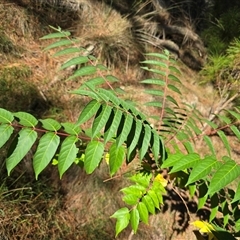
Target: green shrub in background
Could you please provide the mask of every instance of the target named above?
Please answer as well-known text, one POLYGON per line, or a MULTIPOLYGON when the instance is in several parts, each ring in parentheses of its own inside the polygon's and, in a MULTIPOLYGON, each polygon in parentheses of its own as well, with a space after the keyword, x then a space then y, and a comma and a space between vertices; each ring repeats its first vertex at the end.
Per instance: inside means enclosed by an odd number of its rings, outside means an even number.
POLYGON ((100 64, 94 56, 83 54, 87 52, 79 48, 80 42, 71 38, 69 32, 65 32, 60 29, 53 29, 57 31, 42 38, 45 39, 57 39, 44 50, 61 48, 54 55, 76 54, 73 58, 62 64, 61 69, 65 70, 72 66, 80 65, 67 80, 88 76, 88 80, 71 93, 90 98, 89 102, 80 113, 77 123, 66 122, 62 124, 53 119, 38 119, 26 112, 12 112, 3 108, 0 109, 0 148, 12 138, 14 131, 18 131, 18 135, 6 161, 6 167, 9 174, 35 144, 37 149, 33 156, 33 166, 36 179, 57 155, 57 162, 60 178, 79 157, 84 170, 89 174, 93 173, 107 154, 110 178, 116 174, 124 163, 128 164, 137 158, 139 167, 130 178, 133 184, 122 189, 125 206, 114 213, 111 217, 116 219, 116 236, 129 225, 136 234, 140 222, 148 223, 149 215, 157 212, 163 204, 163 195, 166 194, 165 188, 168 180, 175 188, 188 189, 192 197, 197 191, 199 197, 198 206, 200 210, 209 199, 211 203, 210 224, 195 222, 196 226, 208 233, 212 238, 219 239, 219 235, 227 234, 231 237, 240 230, 240 224, 238 204, 240 199, 240 184, 236 191, 228 192, 227 185, 236 179, 240 173, 240 168, 231 155, 231 149, 228 138, 223 130, 229 128, 239 142, 240 132, 237 126, 240 120, 240 109, 226 110, 229 117, 221 115, 215 116, 226 124, 220 128, 216 123, 202 117, 194 106, 180 105, 173 96, 173 93, 181 95, 179 88, 181 82, 178 77, 180 73, 168 51, 161 53, 151 53, 146 55, 146 60, 142 62, 144 70, 153 73, 152 77, 141 81, 146 87, 146 92, 158 100, 146 102, 147 106, 158 109, 159 116, 147 116, 136 108, 137 104, 122 99, 118 91, 112 87, 112 83, 118 80, 109 74, 106 67, 100 64), (215 147, 210 137, 211 134, 216 134, 225 147, 227 154, 221 158, 217 157, 215 147), (197 152, 194 142, 201 138, 210 150, 206 154, 197 152), (214 222, 218 211, 223 215, 221 224, 214 222), (150 122, 151 117, 158 121, 158 127, 153 127, 150 122), (163 178, 161 171, 167 169, 167 181, 163 178), (87 123, 91 124, 90 130, 81 128, 87 123), (205 131, 206 125, 210 131, 205 131), (103 84, 109 87, 103 88, 103 84))

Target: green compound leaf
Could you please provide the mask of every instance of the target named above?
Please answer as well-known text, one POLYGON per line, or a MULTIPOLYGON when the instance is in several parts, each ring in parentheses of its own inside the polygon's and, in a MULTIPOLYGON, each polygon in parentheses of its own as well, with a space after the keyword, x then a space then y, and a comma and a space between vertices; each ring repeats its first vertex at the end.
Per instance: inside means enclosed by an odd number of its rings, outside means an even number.
POLYGON ((60 176, 61 179, 62 177, 62 176, 66 170, 70 167, 77 157, 78 149, 76 146, 76 141, 77 143, 78 139, 76 136, 70 136, 66 138, 65 139, 61 146, 60 152, 58 158, 58 168, 60 176))
POLYGON ((208 187, 205 183, 202 183, 198 188, 199 193, 198 202, 198 210, 202 208, 205 204, 208 198, 208 193, 207 195, 208 187))
POLYGON ((240 183, 239 183, 236 191, 234 195, 234 197, 232 201, 230 202, 233 203, 240 200, 240 183))
POLYGON ((153 174, 146 175, 148 174, 144 174, 138 173, 130 177, 130 180, 146 188, 150 187, 149 186, 152 175, 153 174))
POLYGON ((136 195, 132 194, 127 194, 129 195, 125 195, 123 198, 123 201, 127 204, 133 206, 137 204, 139 199, 136 195))
POLYGON ((45 51, 55 48, 59 47, 73 44, 73 41, 66 39, 61 39, 63 40, 58 40, 60 41, 54 42, 55 43, 48 45, 45 49, 44 47, 44 51, 45 51))
POLYGON ((79 124, 79 125, 86 122, 88 120, 97 112, 101 105, 97 100, 94 99, 88 103, 82 111, 78 119, 77 124, 79 124))
POLYGON ((178 162, 175 163, 171 171, 169 172, 171 173, 176 172, 187 169, 188 168, 192 167, 199 161, 200 157, 199 155, 195 153, 190 153, 192 154, 185 155, 184 157, 180 158, 178 162))
POLYGON ((130 213, 130 220, 131 226, 135 234, 136 234, 139 224, 140 219, 139 212, 137 208, 134 208, 130 213))
POLYGON ((1 124, 0 127, 0 148, 8 141, 14 130, 14 128, 8 124, 1 124))
POLYGON ((213 145, 211 138, 209 136, 205 135, 203 138, 205 142, 208 146, 211 151, 211 153, 215 156, 216 156, 215 147, 213 145))
POLYGON ((231 160, 229 161, 228 161, 221 166, 214 175, 211 181, 209 186, 208 193, 210 195, 217 192, 226 186, 234 180, 240 175, 240 166, 235 162, 231 160))
POLYGON ((37 180, 38 178, 38 176, 43 170, 50 162, 54 156, 59 145, 60 141, 60 137, 55 134, 56 133, 48 132, 42 136, 39 142, 39 144, 33 158, 33 166, 36 178, 37 180))
POLYGON ((166 191, 160 183, 156 183, 156 182, 155 180, 152 188, 153 192, 154 191, 158 198, 159 204, 163 204, 163 196, 164 195, 161 195, 166 193, 166 191))
POLYGON ((63 64, 60 69, 62 70, 67 68, 73 66, 81 64, 86 63, 89 61, 88 57, 84 56, 80 56, 82 57, 76 57, 71 59, 63 64))
POLYGON ((58 38, 67 37, 71 35, 70 32, 66 31, 62 31, 60 32, 52 33, 44 36, 39 39, 43 40, 50 39, 58 38))
POLYGON ((146 206, 149 212, 153 214, 155 214, 155 207, 154 203, 152 199, 149 195, 145 195, 142 199, 142 201, 146 206))
POLYGON ((115 212, 111 217, 111 218, 115 218, 117 219, 116 228, 116 236, 114 237, 117 237, 120 232, 125 229, 128 225, 130 220, 130 216, 129 209, 125 207, 123 208, 122 208, 115 212))
POLYGON ((67 79, 68 80, 75 79, 73 78, 79 77, 91 75, 95 73, 96 73, 97 69, 95 66, 85 66, 83 67, 82 67, 76 71, 75 70, 74 74, 67 79))
POLYGON ((105 126, 110 116, 112 109, 113 108, 105 104, 100 107, 98 111, 92 125, 92 138, 99 134, 100 130, 105 126))
POLYGON ((102 159, 102 158, 104 151, 104 145, 102 142, 96 141, 91 141, 87 146, 85 153, 84 168, 87 173, 90 174, 97 168, 102 159))
POLYGON ((219 201, 218 196, 219 195, 215 194, 211 197, 211 211, 209 219, 209 222, 211 222, 216 216, 218 212, 219 205, 219 201))
POLYGON ((64 127, 64 131, 69 134, 73 135, 77 135, 81 132, 81 128, 79 127, 80 126, 72 123, 65 122, 67 123, 64 123, 60 124, 64 127))
POLYGON ((147 64, 154 65, 166 68, 168 67, 167 64, 160 61, 152 60, 144 60, 146 61, 142 61, 142 63, 147 64))
POLYGON ((137 120, 135 122, 134 120, 135 126, 135 130, 134 137, 131 142, 129 147, 127 149, 127 157, 129 160, 130 156, 134 150, 138 143, 139 139, 142 129, 143 125, 142 125, 141 121, 137 120))
POLYGON ((148 210, 146 206, 143 202, 139 202, 138 206, 137 207, 139 214, 140 219, 143 223, 148 224, 148 220, 149 216, 148 210))
POLYGON ((163 146, 162 142, 159 135, 157 133, 153 128, 152 131, 152 136, 153 142, 151 148, 152 148, 152 152, 154 156, 154 159, 157 165, 158 165, 159 156, 160 152, 160 148, 164 147, 163 146))
POLYGON ((224 132, 220 130, 218 131, 217 132, 217 133, 221 139, 227 151, 229 156, 231 156, 231 148, 229 142, 229 141, 226 136, 224 132))
POLYGON ((120 105, 120 101, 118 97, 111 91, 104 89, 99 89, 99 95, 103 98, 104 94, 105 96, 104 98, 108 100, 107 101, 111 102, 112 103, 116 106, 119 106, 120 105))
POLYGON ((166 168, 174 166, 176 163, 180 161, 180 160, 184 155, 183 153, 179 152, 178 152, 174 154, 169 154, 168 158, 163 162, 162 167, 162 168, 166 168))
POLYGON ((14 117, 12 113, 2 108, 0 108, 0 123, 11 123, 14 119, 14 117))
POLYGON ((150 89, 146 89, 144 92, 148 94, 156 96, 160 96, 160 97, 164 96, 164 92, 162 90, 150 89))
POLYGON ((115 136, 119 125, 122 117, 122 111, 121 111, 118 109, 115 110, 115 109, 111 111, 114 114, 110 115, 110 116, 105 126, 104 133, 104 142, 107 143, 111 138, 115 136))
MULTIPOLYGON (((169 79, 178 83, 182 83, 181 82, 179 79, 179 77, 178 79, 175 75, 169 74, 168 77, 169 79)), ((170 68, 170 67, 169 66, 169 68, 170 68)), ((175 69, 176 69, 176 68, 175 67, 175 69)))
POLYGON ((139 155, 141 161, 144 157, 150 145, 151 133, 151 127, 148 125, 144 125, 144 136, 141 144, 141 148, 139 150, 139 155))
POLYGON ((61 124, 56 121, 57 120, 51 119, 41 119, 43 120, 39 120, 42 124, 44 129, 51 131, 57 131, 61 128, 61 124))
POLYGON ((169 95, 166 97, 168 101, 172 103, 178 107, 178 103, 177 102, 174 98, 169 95))
POLYGON ((117 147, 118 147, 123 144, 126 139, 127 139, 128 135, 129 134, 132 127, 133 120, 133 116, 129 114, 128 114, 124 116, 124 124, 121 131, 120 135, 117 137, 116 141, 117 147))
POLYGON ((66 48, 57 52, 53 55, 54 57, 66 55, 66 54, 79 53, 80 51, 80 49, 75 47, 69 47, 71 48, 66 48))
MULTIPOLYGON (((72 91, 70 91, 70 93, 77 94, 83 96, 87 96, 93 99, 95 99, 99 100, 99 96, 94 92, 91 90, 87 90, 82 88, 84 87, 81 87, 79 89, 72 91)), ((84 86, 84 84, 82 85, 84 86)))
POLYGON ((181 91, 175 86, 171 84, 168 84, 168 88, 177 93, 181 95, 182 95, 181 91))
POLYGON ((109 161, 110 173, 111 177, 113 175, 119 170, 123 163, 125 156, 125 148, 122 146, 118 147, 117 148, 116 143, 113 143, 110 148, 109 153, 109 161))
POLYGON ((239 108, 235 108, 236 110, 237 111, 228 110, 229 113, 238 120, 240 120, 240 115, 239 111, 240 109, 239 108))
POLYGON ((158 79, 144 79, 146 80, 142 80, 141 83, 146 84, 150 84, 164 86, 166 85, 166 82, 162 80, 158 79))
POLYGON ((230 126, 231 129, 238 139, 240 140, 240 132, 238 128, 235 126, 234 125, 230 126))
POLYGON ((9 175, 12 170, 24 157, 29 151, 33 145, 37 138, 37 134, 34 130, 26 128, 24 128, 19 132, 19 136, 18 141, 16 147, 11 155, 7 158, 6 163, 7 170, 9 175))
POLYGON ((23 126, 30 127, 35 127, 37 125, 38 121, 35 117, 28 113, 24 112, 16 112, 18 113, 14 113, 14 117, 15 115, 18 119, 19 117, 19 123, 23 125, 23 126))
POLYGON ((206 177, 216 165, 218 162, 215 158, 211 157, 206 157, 205 159, 201 160, 196 164, 192 170, 187 183, 186 186, 201 179, 206 177))
POLYGON ((138 185, 132 185, 128 187, 126 187, 120 190, 122 192, 126 195, 128 194, 132 194, 136 196, 138 198, 139 198, 146 193, 146 188, 144 186, 138 185))
POLYGON ((150 190, 147 192, 147 196, 148 194, 151 198, 155 206, 155 208, 160 209, 160 206, 158 205, 160 205, 158 197, 156 193, 154 192, 156 191, 150 190))

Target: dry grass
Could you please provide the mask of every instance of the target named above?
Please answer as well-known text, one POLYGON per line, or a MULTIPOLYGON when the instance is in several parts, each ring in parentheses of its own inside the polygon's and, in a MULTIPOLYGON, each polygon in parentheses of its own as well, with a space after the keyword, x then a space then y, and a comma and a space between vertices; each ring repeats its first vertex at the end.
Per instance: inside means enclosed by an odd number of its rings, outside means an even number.
MULTIPOLYGON (((38 12, 34 13, 32 7, 24 8, 31 2, 27 0, 18 1, 22 6, 15 5, 12 1, 0 0, 0 17, 1 21, 0 42, 0 57, 4 60, 0 70, 0 84, 4 84, 5 88, 1 88, 0 105, 14 111, 23 110, 28 110, 37 95, 44 107, 39 113, 40 105, 31 110, 43 117, 52 117, 62 121, 75 121, 80 110, 87 100, 69 94, 68 90, 75 89, 84 82, 84 78, 66 82, 66 73, 58 71, 61 63, 67 59, 66 57, 55 59, 51 57, 51 53, 46 53, 41 50, 50 42, 40 42, 39 38, 49 31, 47 25, 60 23, 73 33, 75 37, 81 40, 81 46, 84 47, 94 45, 93 55, 110 67, 111 73, 120 79, 119 85, 124 88, 127 93, 125 97, 138 102, 141 110, 147 114, 160 114, 142 105, 151 98, 143 93, 144 87, 137 82, 144 77, 144 73, 140 70, 138 64, 142 57, 142 47, 133 41, 130 22, 118 13, 102 3, 83 0, 78 2, 84 6, 80 12, 72 18, 68 18, 66 23, 62 17, 59 23, 57 11, 47 18, 43 20, 43 13, 44 7, 39 8, 38 12)), ((22 175, 23 168, 19 167, 10 178, 6 177, 5 171, 1 168, 0 205, 0 239, 70 239, 89 240, 93 239, 106 240, 114 239, 114 221, 109 219, 110 215, 122 205, 121 196, 119 189, 129 183, 122 177, 106 182, 102 182, 108 178, 108 171, 107 166, 102 166, 92 176, 87 176, 80 168, 73 166, 60 181, 53 166, 43 173, 40 180, 36 182, 33 178, 31 171, 22 175)), ((132 238, 133 240, 144 239, 159 240, 164 239, 195 240, 191 227, 188 227, 177 236, 177 232, 182 229, 178 225, 179 219, 188 224, 189 216, 184 215, 180 219, 179 216, 185 208, 181 200, 175 201, 166 198, 166 206, 161 213, 151 217, 151 224, 147 226, 141 225, 138 234, 132 238)), ((199 87, 197 83, 197 74, 182 66, 183 95, 186 102, 194 104, 201 108, 201 112, 206 116, 215 102, 216 98, 210 86, 207 94, 205 87, 199 87)), ((130 228, 117 239, 128 239, 130 228)), ((149 46, 148 51, 154 50, 149 46)), ((192 214, 197 210, 193 208, 192 214)), ((191 218, 195 219, 194 213, 191 218)))

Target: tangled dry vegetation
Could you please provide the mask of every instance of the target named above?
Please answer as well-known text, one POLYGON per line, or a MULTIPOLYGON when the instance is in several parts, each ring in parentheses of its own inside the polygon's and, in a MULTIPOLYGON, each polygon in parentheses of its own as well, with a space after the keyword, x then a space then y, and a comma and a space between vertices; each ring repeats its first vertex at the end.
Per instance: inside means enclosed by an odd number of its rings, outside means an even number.
MULTIPOLYGON (((79 87, 84 79, 68 82, 64 81, 68 73, 63 73, 58 71, 60 64, 67 59, 55 59, 51 57, 51 52, 43 52, 44 43, 38 39, 50 31, 48 25, 57 26, 70 30, 74 37, 81 39, 81 47, 89 48, 94 56, 110 68, 111 74, 119 78, 121 87, 125 89, 127 93, 126 97, 136 101, 141 105, 145 100, 147 96, 142 93, 144 88, 137 82, 146 76, 139 66, 139 62, 144 58, 143 52, 157 51, 166 46, 180 59, 179 64, 183 73, 182 79, 184 86, 183 92, 186 103, 193 103, 201 108, 204 115, 208 114, 216 102, 216 96, 211 86, 207 90, 197 85, 197 73, 190 70, 183 63, 195 69, 201 68, 206 54, 202 42, 188 21, 179 24, 179 19, 172 16, 162 5, 156 5, 156 1, 150 1, 145 5, 135 6, 135 15, 131 18, 132 13, 124 10, 128 1, 122 1, 121 6, 114 6, 121 11, 116 11, 107 1, 81 0, 72 1, 16 0, 0 0, 0 57, 2 63, 0 67, 0 106, 13 111, 27 111, 42 117, 53 117, 61 121, 74 121, 86 100, 71 96, 67 91, 79 87)), ((102 182, 108 178, 106 166, 101 167, 97 172, 88 177, 80 168, 73 166, 60 182, 53 166, 49 168, 38 182, 34 180, 31 167, 27 168, 20 165, 10 178, 6 178, 4 163, 5 153, 1 153, 0 218, 0 239, 77 239, 81 240, 94 239, 114 240, 114 222, 108 218, 121 204, 119 190, 125 182, 121 176, 114 180, 102 182)), ((172 206, 169 201, 164 212, 152 217, 150 226, 141 226, 139 233, 131 239, 195 239, 187 224, 188 217, 183 215, 185 206, 178 199, 172 206), (181 233, 187 226, 188 231, 181 233)), ((118 238, 127 239, 130 233, 129 229, 118 238)))

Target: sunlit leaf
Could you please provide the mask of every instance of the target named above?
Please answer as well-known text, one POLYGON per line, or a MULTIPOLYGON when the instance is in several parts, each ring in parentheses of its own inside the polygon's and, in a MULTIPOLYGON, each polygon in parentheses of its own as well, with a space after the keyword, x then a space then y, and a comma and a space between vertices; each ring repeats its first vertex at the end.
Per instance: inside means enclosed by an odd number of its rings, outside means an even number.
POLYGON ((70 32, 66 31, 62 31, 60 32, 52 33, 44 36, 39 39, 44 40, 49 39, 60 38, 67 37, 71 35, 70 32))
POLYGON ((230 126, 231 129, 239 140, 240 140, 240 132, 238 128, 235 126, 234 125, 230 126))
POLYGON ((111 107, 108 105, 104 104, 98 111, 92 125, 92 138, 94 138, 98 133, 99 135, 100 131, 105 125, 106 124, 111 113, 112 107, 111 107))
POLYGON ((208 194, 210 195, 214 193, 219 191, 222 188, 226 186, 234 180, 240 175, 240 166, 234 161, 228 161, 222 165, 217 171, 212 178, 209 185, 208 194))
POLYGON ((126 195, 122 198, 125 203, 129 205, 133 206, 137 204, 139 199, 136 195, 132 194, 128 194, 126 195))
POLYGON ((64 131, 69 134, 74 135, 78 135, 81 131, 81 127, 80 129, 79 125, 71 123, 65 122, 67 123, 64 123, 60 124, 64 127, 64 131))
POLYGON ((6 163, 7 170, 9 175, 12 170, 26 155, 29 151, 33 145, 37 138, 37 134, 34 130, 26 128, 24 128, 18 133, 19 135, 18 141, 16 147, 11 155, 7 158, 6 163))
POLYGON ((206 157, 205 159, 198 161, 192 170, 189 177, 188 181, 186 185, 188 185, 201 179, 206 177, 216 165, 218 161, 214 158, 210 157, 206 157))
POLYGON ((117 108, 114 112, 112 109, 113 113, 113 118, 111 118, 111 114, 105 126, 104 133, 104 141, 105 143, 109 141, 112 137, 116 136, 116 133, 122 117, 122 112, 118 109, 117 108))
POLYGON ((181 95, 182 94, 180 90, 175 86, 171 84, 168 84, 168 88, 177 93, 181 95))
POLYGON ((148 210, 146 206, 143 202, 139 202, 137 207, 139 214, 140 220, 146 224, 148 224, 148 219, 149 215, 148 210))
POLYGON ((156 191, 150 190, 147 192, 147 196, 148 194, 151 198, 154 204, 155 208, 160 209, 160 205, 159 207, 160 204, 156 193, 154 192, 156 191))
POLYGON ((160 79, 144 79, 146 80, 142 80, 141 83, 146 84, 150 84, 164 86, 166 85, 166 82, 160 79))
POLYGON ((125 148, 122 146, 118 147, 117 148, 116 143, 113 143, 110 148, 109 153, 110 154, 109 161, 110 173, 111 177, 113 175, 119 170, 123 163, 125 156, 125 148))
POLYGON ((14 119, 14 117, 12 113, 2 108, 0 108, 0 122, 3 123, 11 123, 14 119))
POLYGON ((81 64, 86 63, 89 61, 88 57, 84 56, 80 56, 78 57, 72 58, 63 64, 60 69, 62 70, 67 68, 73 66, 81 64))
POLYGON ((153 174, 147 174, 137 173, 130 177, 130 180, 146 188, 150 187, 149 186, 152 175, 153 174))
POLYGON ((51 161, 55 154, 57 149, 60 142, 60 137, 55 134, 56 133, 48 132, 42 136, 40 140, 35 154, 34 153, 33 161, 33 165, 36 178, 37 179, 39 174, 43 171, 43 170, 51 161))
POLYGON ((98 141, 91 141, 87 146, 85 153, 84 168, 87 173, 90 174, 97 168, 102 159, 104 151, 104 145, 102 142, 98 141))
POLYGON ((180 161, 180 159, 185 155, 181 152, 178 152, 174 154, 169 154, 168 159, 165 160, 162 165, 162 168, 165 168, 170 167, 176 165, 174 164, 180 161))
POLYGON ((155 206, 152 199, 149 195, 145 195, 142 199, 142 201, 146 206, 148 210, 150 213, 155 214, 155 206))
POLYGON ((140 185, 131 185, 128 187, 126 187, 120 190, 122 192, 126 195, 128 194, 132 194, 136 196, 138 198, 139 198, 143 195, 145 194, 146 190, 146 188, 144 186, 140 185))
POLYGON ((70 136, 66 138, 65 139, 61 145, 61 146, 58 158, 58 171, 59 169, 60 178, 61 178, 65 171, 70 167, 77 157, 78 149, 76 146, 76 141, 77 143, 78 139, 76 136, 70 136))
POLYGON ((148 125, 144 125, 144 134, 142 142, 141 143, 140 142, 141 146, 139 150, 139 156, 140 160, 143 159, 143 158, 147 151, 150 145, 151 133, 151 127, 148 125))
POLYGON ((80 52, 80 49, 76 47, 69 47, 71 48, 66 48, 55 53, 53 56, 57 57, 58 56, 62 56, 67 54, 78 53, 80 52))
POLYGON ((0 127, 0 148, 8 141, 14 130, 14 129, 11 125, 7 124, 1 124, 0 127))
POLYGON ((211 200, 211 210, 209 218, 210 223, 214 218, 215 218, 218 212, 219 205, 219 201, 218 196, 219 195, 215 194, 211 197, 210 202, 211 200))
POLYGON ((45 51, 55 48, 59 47, 73 44, 74 41, 72 40, 67 39, 63 39, 61 40, 60 40, 49 45, 45 48, 44 47, 44 51, 45 51))
POLYGON ((38 121, 34 116, 28 113, 24 112, 16 112, 18 113, 14 113, 14 117, 15 115, 18 119, 19 117, 19 123, 23 125, 23 126, 30 127, 35 127, 37 125, 38 121))
POLYGON ((74 72, 74 74, 70 76, 67 80, 70 80, 75 78, 78 77, 86 76, 91 75, 95 73, 96 73, 97 70, 95 66, 84 66, 74 72))
POLYGON ((231 148, 229 142, 229 141, 226 136, 224 132, 220 130, 218 131, 217 132, 217 133, 221 139, 224 144, 225 147, 227 151, 229 156, 231 156, 231 148))
POLYGON ((117 237, 120 232, 128 226, 130 220, 130 216, 129 209, 125 207, 123 208, 122 208, 115 212, 111 217, 111 218, 115 218, 117 219, 116 228, 116 236, 114 237, 117 237))
POLYGON ((215 148, 213 145, 211 138, 209 136, 205 135, 204 137, 203 135, 203 138, 211 151, 211 153, 215 156, 216 155, 215 148))
POLYGON ((57 120, 51 119, 43 119, 39 121, 42 123, 44 129, 51 131, 57 131, 61 128, 61 124, 56 121, 57 120))
POLYGON ((133 209, 130 213, 130 218, 131 226, 134 232, 135 233, 136 233, 138 228, 140 219, 139 212, 137 208, 133 208, 133 209))
POLYGON ((194 167, 196 163, 200 160, 200 156, 199 155, 195 153, 191 153, 191 154, 186 155, 179 159, 179 161, 175 163, 173 167, 170 172, 171 173, 176 172, 187 169, 187 168, 194 167))
POLYGON ((124 120, 124 124, 121 131, 120 135, 117 137, 116 141, 117 147, 118 147, 123 144, 126 140, 131 129, 133 121, 133 119, 132 115, 128 114, 126 114, 124 120))
POLYGON ((240 200, 240 183, 239 183, 236 191, 235 192, 234 197, 232 201, 232 203, 240 200))
POLYGON ((78 119, 77 124, 79 124, 79 125, 86 122, 88 120, 95 114, 96 114, 97 111, 101 105, 97 100, 94 99, 90 101, 85 107, 82 111, 78 119))
POLYGON ((138 120, 136 121, 135 122, 136 125, 135 130, 134 137, 131 142, 130 145, 127 150, 127 157, 129 160, 129 158, 131 154, 134 150, 135 148, 138 143, 139 139, 142 129, 142 123, 138 120))

